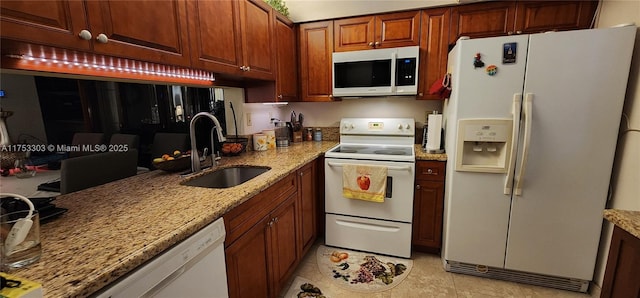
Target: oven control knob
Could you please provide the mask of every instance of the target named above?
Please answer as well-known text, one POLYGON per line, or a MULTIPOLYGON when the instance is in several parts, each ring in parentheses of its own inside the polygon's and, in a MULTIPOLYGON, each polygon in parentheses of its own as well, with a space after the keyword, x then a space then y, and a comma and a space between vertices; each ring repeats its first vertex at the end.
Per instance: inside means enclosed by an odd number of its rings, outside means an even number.
POLYGON ((411 125, 409 124, 405 124, 405 128, 408 130, 411 129, 411 125))
POLYGON ((401 130, 403 129, 403 125, 402 124, 398 124, 398 129, 401 130))

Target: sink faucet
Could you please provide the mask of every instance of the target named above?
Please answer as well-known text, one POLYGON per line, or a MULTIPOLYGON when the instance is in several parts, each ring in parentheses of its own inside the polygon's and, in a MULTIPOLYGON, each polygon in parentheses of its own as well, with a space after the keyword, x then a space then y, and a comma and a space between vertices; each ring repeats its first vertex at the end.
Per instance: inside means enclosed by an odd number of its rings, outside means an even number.
MULTIPOLYGON (((215 129, 217 133, 219 142, 224 142, 226 139, 222 132, 222 128, 219 122, 215 116, 207 112, 200 112, 193 117, 190 122, 190 128, 191 150, 191 168, 192 174, 201 171, 200 158, 197 150, 196 143, 195 128, 195 124, 198 119, 203 117, 207 117, 213 121, 214 125, 212 129, 211 136, 211 146, 214 147, 214 140, 213 129, 215 129)), ((215 157, 214 149, 213 147, 211 151, 215 157)))

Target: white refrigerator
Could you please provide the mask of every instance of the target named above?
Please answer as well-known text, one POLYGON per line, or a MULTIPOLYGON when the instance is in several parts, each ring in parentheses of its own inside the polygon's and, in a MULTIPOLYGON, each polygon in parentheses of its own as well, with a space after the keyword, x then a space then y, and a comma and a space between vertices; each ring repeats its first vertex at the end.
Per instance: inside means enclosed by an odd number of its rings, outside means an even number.
POLYGON ((443 246, 443 262, 448 271, 470 274, 585 292, 593 276, 615 150, 636 32, 636 26, 622 26, 615 28, 570 31, 478 39, 459 39, 450 54, 448 70, 451 74, 452 92, 444 107, 445 147, 448 158, 446 174, 443 246))

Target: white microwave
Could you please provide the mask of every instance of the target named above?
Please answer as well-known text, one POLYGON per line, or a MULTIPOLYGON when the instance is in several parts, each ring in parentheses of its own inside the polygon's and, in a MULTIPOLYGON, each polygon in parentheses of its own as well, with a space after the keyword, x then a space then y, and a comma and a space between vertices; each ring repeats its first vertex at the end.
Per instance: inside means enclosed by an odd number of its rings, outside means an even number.
POLYGON ((407 47, 343 52, 333 53, 333 65, 332 69, 333 79, 333 97, 366 96, 416 95, 418 82, 419 46, 407 47))

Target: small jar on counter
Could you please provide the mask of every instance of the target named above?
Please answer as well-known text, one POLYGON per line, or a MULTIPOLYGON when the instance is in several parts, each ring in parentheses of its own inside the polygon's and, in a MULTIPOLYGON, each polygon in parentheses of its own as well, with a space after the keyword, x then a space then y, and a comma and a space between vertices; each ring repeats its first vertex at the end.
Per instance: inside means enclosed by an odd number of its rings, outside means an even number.
POLYGON ((314 134, 314 141, 322 141, 322 132, 321 128, 316 128, 314 134))
POLYGON ((306 136, 305 140, 308 141, 312 141, 313 139, 313 135, 312 128, 307 128, 306 131, 306 136))

